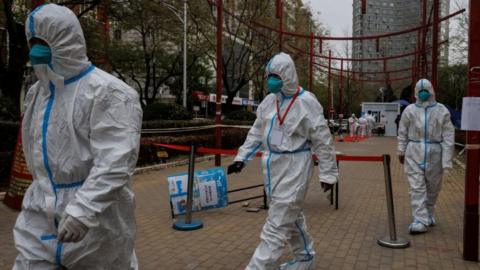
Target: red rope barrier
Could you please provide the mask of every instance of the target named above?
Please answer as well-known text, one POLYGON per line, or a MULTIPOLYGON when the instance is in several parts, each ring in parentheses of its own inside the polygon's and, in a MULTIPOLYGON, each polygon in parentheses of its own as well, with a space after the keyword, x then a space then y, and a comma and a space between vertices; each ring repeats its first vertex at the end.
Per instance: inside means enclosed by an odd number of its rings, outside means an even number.
MULTIPOLYGON (((354 161, 375 162, 383 162, 383 156, 355 156, 345 155, 341 154, 336 156, 336 161, 354 161)), ((205 154, 219 154, 224 155, 235 156, 239 151, 235 149, 221 149, 202 147, 198 147, 197 152, 205 154)), ((163 147, 174 150, 187 152, 191 150, 189 146, 177 145, 168 144, 154 143, 155 146, 163 147)), ((257 152, 256 156, 261 157, 263 152, 257 152)), ((313 160, 318 160, 316 156, 312 154, 313 160)))

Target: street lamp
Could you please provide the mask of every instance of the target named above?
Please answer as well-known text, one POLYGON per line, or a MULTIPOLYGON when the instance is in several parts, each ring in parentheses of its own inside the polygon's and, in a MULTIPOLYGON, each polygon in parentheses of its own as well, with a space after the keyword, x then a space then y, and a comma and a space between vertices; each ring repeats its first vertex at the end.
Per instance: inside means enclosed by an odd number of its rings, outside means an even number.
POLYGON ((183 23, 184 27, 184 31, 183 52, 183 102, 183 107, 187 108, 187 1, 189 0, 184 0, 184 6, 183 17, 182 19, 181 12, 174 7, 174 6, 168 3, 162 1, 158 3, 162 4, 175 14, 179 20, 183 23))

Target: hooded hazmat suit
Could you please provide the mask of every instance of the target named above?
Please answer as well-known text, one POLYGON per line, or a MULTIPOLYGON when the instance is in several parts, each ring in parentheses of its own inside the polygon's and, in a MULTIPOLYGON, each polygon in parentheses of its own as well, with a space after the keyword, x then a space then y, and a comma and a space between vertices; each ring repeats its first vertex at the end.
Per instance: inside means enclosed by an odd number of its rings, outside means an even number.
POLYGON ((358 121, 359 127, 359 136, 362 137, 362 138, 367 136, 367 132, 368 124, 367 118, 364 117, 366 116, 361 116, 358 121))
POLYGON ((416 224, 420 224, 421 230, 425 231, 427 225, 434 225, 433 213, 435 204, 441 188, 442 178, 444 169, 448 169, 452 168, 452 158, 454 147, 454 128, 450 119, 450 114, 447 108, 443 105, 435 101, 435 94, 431 83, 425 79, 421 79, 416 84, 415 89, 416 103, 410 105, 404 110, 399 124, 398 137, 398 156, 405 156, 404 167, 410 186, 410 193, 412 213, 414 220, 410 228, 411 232, 415 231, 416 224), (427 90, 430 94, 430 98, 423 102, 419 99, 419 92, 423 89, 427 90))
POLYGON ((355 114, 352 114, 350 118, 348 119, 349 125, 349 131, 350 137, 352 137, 356 136, 356 132, 357 124, 358 119, 355 116, 355 114))
POLYGON ((320 181, 332 184, 337 182, 338 173, 334 149, 330 132, 323 115, 323 109, 313 94, 305 90, 298 85, 298 80, 294 63, 290 56, 284 53, 280 53, 273 57, 267 65, 267 76, 273 74, 277 75, 283 80, 283 86, 280 93, 270 94, 262 101, 257 110, 257 118, 238 154, 234 161, 245 162, 253 157, 256 151, 263 150, 262 161, 265 187, 270 200, 270 206, 267 219, 261 234, 261 241, 246 269, 276 269, 277 262, 281 255, 285 244, 289 244, 296 259, 285 266, 289 269, 314 269, 314 253, 312 240, 306 229, 305 220, 302 209, 304 200, 313 168, 312 153, 316 154, 319 160, 320 181), (277 103, 280 112, 277 112, 277 103))
POLYGON ((371 137, 373 135, 373 131, 375 127, 376 119, 375 121, 375 116, 372 114, 368 113, 366 116, 367 121, 368 125, 367 124, 368 128, 367 132, 369 137, 371 137))
POLYGON ((83 33, 75 14, 67 8, 52 4, 37 7, 28 17, 26 24, 27 39, 38 38, 47 43, 53 53, 50 65, 34 66, 39 81, 30 88, 25 100, 25 112, 22 125, 23 145, 27 164, 34 180, 26 192, 22 207, 14 228, 14 240, 19 253, 13 269, 56 269, 64 267, 71 269, 137 269, 134 245, 136 231, 134 213, 134 197, 130 184, 138 154, 142 113, 137 93, 126 84, 107 73, 95 67, 88 61, 83 33), (58 224, 63 215, 69 215, 88 227, 87 235, 78 243, 63 243, 58 240, 58 224))

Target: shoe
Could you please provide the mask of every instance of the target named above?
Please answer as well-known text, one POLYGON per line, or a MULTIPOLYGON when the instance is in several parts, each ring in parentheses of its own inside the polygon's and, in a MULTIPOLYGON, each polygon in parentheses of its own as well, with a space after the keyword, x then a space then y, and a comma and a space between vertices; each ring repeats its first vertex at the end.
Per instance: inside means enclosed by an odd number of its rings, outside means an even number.
POLYGON ((283 264, 279 266, 278 270, 287 270, 291 269, 300 270, 313 270, 315 266, 315 264, 313 256, 311 256, 304 260, 294 260, 284 263, 283 264))
POLYGON ((414 222, 410 224, 409 229, 410 234, 419 234, 424 233, 428 231, 427 227, 422 223, 416 220, 414 222))
POLYGON ((433 215, 434 214, 429 214, 429 222, 428 226, 432 227, 436 225, 436 220, 433 215))

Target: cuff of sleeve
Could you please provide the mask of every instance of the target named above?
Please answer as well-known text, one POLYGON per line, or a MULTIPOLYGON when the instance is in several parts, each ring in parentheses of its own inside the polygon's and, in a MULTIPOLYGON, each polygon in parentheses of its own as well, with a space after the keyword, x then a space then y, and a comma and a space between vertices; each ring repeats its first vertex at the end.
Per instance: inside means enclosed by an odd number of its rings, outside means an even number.
POLYGON ((242 157, 238 156, 237 155, 234 159, 234 162, 238 162, 237 161, 246 163, 248 161, 246 160, 242 157))
POLYGON ((67 206, 65 210, 65 214, 67 214, 77 219, 89 228, 95 227, 99 226, 99 221, 95 213, 89 209, 83 206, 77 201, 74 198, 67 206))
POLYGON ((451 170, 453 168, 452 163, 447 163, 449 164, 443 164, 442 167, 444 170, 447 169, 451 170))
POLYGON ((322 182, 330 184, 336 184, 338 181, 336 176, 330 175, 322 175, 324 176, 320 176, 320 182, 322 182))

